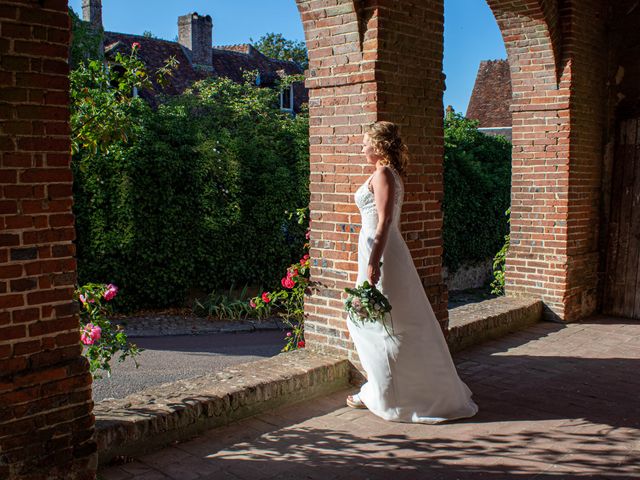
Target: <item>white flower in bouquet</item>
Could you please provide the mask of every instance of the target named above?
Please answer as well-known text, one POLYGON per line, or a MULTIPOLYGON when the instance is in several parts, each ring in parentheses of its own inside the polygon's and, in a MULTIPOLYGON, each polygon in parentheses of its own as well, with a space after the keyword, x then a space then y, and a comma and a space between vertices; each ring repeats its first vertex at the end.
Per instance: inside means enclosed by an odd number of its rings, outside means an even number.
POLYGON ((390 318, 391 306, 385 295, 366 281, 363 284, 354 288, 344 288, 349 295, 345 301, 345 309, 354 323, 380 322, 391 337, 392 335, 387 329, 385 322, 388 313, 390 318))

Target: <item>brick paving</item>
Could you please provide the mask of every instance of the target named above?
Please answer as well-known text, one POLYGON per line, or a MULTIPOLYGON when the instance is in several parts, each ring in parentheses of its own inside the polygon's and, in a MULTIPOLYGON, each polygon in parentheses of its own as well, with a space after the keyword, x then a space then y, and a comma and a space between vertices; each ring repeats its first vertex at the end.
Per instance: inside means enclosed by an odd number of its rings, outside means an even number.
POLYGON ((461 375, 474 392, 481 411, 474 419, 436 426, 388 423, 363 410, 353 410, 343 406, 345 391, 304 404, 287 407, 218 429, 150 455, 104 468, 98 474, 103 480, 156 479, 229 479, 233 480, 288 479, 474 479, 640 479, 640 321, 596 317, 579 324, 564 325, 541 323, 509 336, 460 353, 455 358, 461 375))

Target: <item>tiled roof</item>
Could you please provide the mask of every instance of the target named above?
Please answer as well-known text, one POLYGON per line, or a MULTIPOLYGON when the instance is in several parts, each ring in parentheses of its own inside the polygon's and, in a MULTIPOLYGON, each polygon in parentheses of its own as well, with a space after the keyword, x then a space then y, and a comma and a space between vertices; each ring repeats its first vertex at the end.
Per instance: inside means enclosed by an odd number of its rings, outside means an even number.
POLYGON ((303 73, 300 67, 292 62, 270 59, 251 46, 248 53, 243 53, 239 51, 218 48, 214 48, 212 56, 213 60, 213 68, 216 74, 220 76, 226 77, 238 82, 242 80, 242 71, 259 70, 262 84, 270 85, 280 75, 280 71, 290 75, 303 73))
MULTIPOLYGON (((229 78, 236 82, 242 82, 244 72, 256 70, 260 72, 261 84, 267 86, 272 85, 276 79, 284 74, 292 75, 304 73, 301 68, 293 62, 270 59, 249 44, 214 47, 212 51, 212 72, 193 67, 180 43, 155 38, 112 32, 105 32, 104 44, 107 56, 113 56, 117 52, 130 54, 132 43, 136 42, 140 44, 138 55, 152 71, 157 69, 164 65, 165 61, 173 55, 180 63, 165 87, 156 89, 164 94, 173 95, 181 93, 198 80, 213 76, 217 76, 229 78)), ((304 88, 295 88, 295 106, 298 111, 300 104, 307 101, 308 97, 304 88)))
POLYGON ((224 50, 234 51, 242 53, 250 53, 250 49, 254 48, 249 44, 237 44, 235 45, 229 45, 215 46, 214 44, 213 48, 217 49, 224 50))
POLYGON ((479 127, 489 128, 494 127, 512 127, 512 115, 509 109, 512 99, 512 92, 509 62, 505 60, 481 61, 472 95, 467 110, 466 117, 472 119, 479 120, 479 127))
POLYGON ((208 75, 194 69, 179 43, 155 38, 111 32, 105 32, 104 38, 105 54, 109 57, 113 57, 117 51, 123 54, 130 54, 132 45, 135 41, 140 44, 138 55, 152 72, 163 66, 168 58, 174 56, 178 62, 177 68, 167 83, 162 87, 157 87, 158 93, 173 95, 180 94, 198 80, 204 79, 208 75))

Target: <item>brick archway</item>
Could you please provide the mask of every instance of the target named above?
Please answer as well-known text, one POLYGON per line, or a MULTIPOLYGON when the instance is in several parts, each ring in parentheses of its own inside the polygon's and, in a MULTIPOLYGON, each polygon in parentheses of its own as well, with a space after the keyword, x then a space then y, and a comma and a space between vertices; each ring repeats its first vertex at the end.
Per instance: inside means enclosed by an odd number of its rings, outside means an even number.
MULTIPOLYGON (((96 463, 90 379, 78 342, 78 323, 70 296, 75 280, 68 110, 68 68, 69 24, 66 1, 46 0, 30 2, 7 0, 0 7, 2 69, 0 73, 0 99, 2 156, 0 214, 0 399, 0 477, 48 475, 68 479, 93 478, 96 463)), ((400 123, 414 157, 408 179, 403 228, 421 277, 442 326, 447 326, 447 293, 441 277, 443 115, 442 100, 443 0, 419 2, 408 0, 297 0, 309 48, 311 64, 307 84, 310 89, 311 192, 313 277, 324 285, 308 303, 307 340, 317 350, 352 356, 342 317, 341 288, 355 281, 355 246, 359 219, 350 196, 366 175, 359 147, 363 126, 380 118, 400 123)), ((510 59, 515 59, 514 153, 512 249, 508 264, 508 293, 539 296, 547 303, 550 315, 570 321, 594 311, 598 257, 597 228, 600 178, 603 105, 596 100, 604 89, 605 17, 597 0, 489 1, 504 32, 510 59)))

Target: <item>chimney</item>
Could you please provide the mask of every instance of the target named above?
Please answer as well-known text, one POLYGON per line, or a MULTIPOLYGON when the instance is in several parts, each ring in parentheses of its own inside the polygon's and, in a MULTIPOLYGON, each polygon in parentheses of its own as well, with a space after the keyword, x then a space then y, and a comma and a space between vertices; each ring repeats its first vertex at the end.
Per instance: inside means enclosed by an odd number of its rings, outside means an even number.
POLYGON ((102 0, 82 0, 82 6, 83 20, 90 23, 94 28, 103 28, 102 19, 102 0))
POLYGON ((192 64, 204 67, 208 69, 212 69, 212 19, 210 15, 201 16, 196 13, 189 13, 178 18, 178 41, 186 50, 191 60, 192 64))

